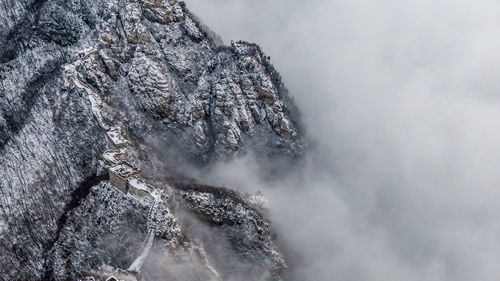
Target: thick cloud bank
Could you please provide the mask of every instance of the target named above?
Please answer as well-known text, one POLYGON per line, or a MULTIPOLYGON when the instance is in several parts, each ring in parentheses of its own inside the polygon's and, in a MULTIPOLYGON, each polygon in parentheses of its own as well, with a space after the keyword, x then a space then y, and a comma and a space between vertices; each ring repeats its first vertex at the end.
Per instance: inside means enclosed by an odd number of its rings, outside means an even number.
POLYGON ((296 280, 395 280, 493 280, 500 280, 500 72, 500 5, 498 1, 400 0, 369 1, 365 0, 187 0, 188 7, 227 41, 242 39, 259 43, 270 56, 302 112, 305 128, 315 143, 302 170, 272 183, 257 180, 257 167, 250 157, 230 164, 221 164, 212 171, 211 182, 240 188, 244 191, 263 190, 271 202, 273 219, 281 242, 289 247, 293 270, 291 274, 296 280))

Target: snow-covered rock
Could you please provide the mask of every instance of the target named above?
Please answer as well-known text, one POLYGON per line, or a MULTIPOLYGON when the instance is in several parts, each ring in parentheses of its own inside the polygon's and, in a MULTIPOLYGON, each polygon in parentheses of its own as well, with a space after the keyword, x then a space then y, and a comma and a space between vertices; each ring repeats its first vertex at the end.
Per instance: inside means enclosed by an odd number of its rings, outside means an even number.
MULTIPOLYGON (((259 46, 244 41, 222 46, 212 33, 192 16, 180 0, 41 0, 0 0, 0 211, 0 280, 65 280, 91 274, 96 280, 107 274, 109 267, 128 268, 137 256, 148 230, 148 213, 152 197, 121 192, 110 184, 108 168, 125 160, 143 170, 144 182, 156 186, 151 196, 159 202, 154 220, 155 230, 151 243, 151 252, 140 273, 142 280, 158 280, 157 272, 164 272, 175 281, 178 276, 189 276, 203 280, 229 280, 244 276, 277 278, 286 268, 282 254, 272 241, 268 222, 255 203, 228 189, 206 187, 199 191, 196 184, 182 185, 176 160, 207 166, 214 161, 241 156, 251 149, 255 155, 265 158, 278 155, 293 158, 301 154, 302 140, 294 108, 277 72, 259 46), (205 239, 216 232, 234 261, 224 262, 222 254, 205 239), (199 236, 194 225, 212 225, 206 232, 208 236, 199 236)), ((142 185, 134 183, 137 191, 142 190, 142 185)))

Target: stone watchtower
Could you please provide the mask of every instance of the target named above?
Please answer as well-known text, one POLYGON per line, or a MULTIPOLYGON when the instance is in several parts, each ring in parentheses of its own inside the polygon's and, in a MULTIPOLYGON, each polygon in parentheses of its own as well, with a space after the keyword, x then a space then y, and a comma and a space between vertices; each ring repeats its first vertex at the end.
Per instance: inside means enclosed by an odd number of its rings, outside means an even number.
POLYGON ((109 179, 111 184, 120 190, 127 195, 128 189, 128 182, 130 178, 136 177, 140 177, 140 170, 128 162, 123 161, 118 164, 114 166, 109 169, 109 179))

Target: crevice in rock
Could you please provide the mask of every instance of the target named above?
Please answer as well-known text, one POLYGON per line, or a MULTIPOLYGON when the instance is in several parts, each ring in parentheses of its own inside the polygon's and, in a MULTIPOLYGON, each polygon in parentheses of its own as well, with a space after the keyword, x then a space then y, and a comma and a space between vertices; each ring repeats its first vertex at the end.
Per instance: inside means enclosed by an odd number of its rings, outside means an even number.
MULTIPOLYGON (((54 238, 50 240, 46 243, 45 251, 46 255, 51 251, 54 245, 59 239, 62 230, 67 222, 69 213, 76 208, 80 206, 81 201, 87 197, 93 187, 99 184, 104 181, 109 180, 109 173, 103 173, 101 174, 94 174, 88 177, 82 182, 79 185, 71 194, 71 199, 66 205, 62 214, 57 221, 57 229, 54 238)), ((48 256, 46 256, 45 267, 45 271, 44 276, 42 280, 53 280, 53 272, 51 268, 49 268, 47 263, 49 260, 48 256)))

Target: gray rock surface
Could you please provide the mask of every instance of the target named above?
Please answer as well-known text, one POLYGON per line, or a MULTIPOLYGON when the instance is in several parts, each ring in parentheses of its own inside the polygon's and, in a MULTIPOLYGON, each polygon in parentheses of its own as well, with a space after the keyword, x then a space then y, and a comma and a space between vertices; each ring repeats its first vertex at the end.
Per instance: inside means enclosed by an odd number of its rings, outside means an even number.
POLYGON ((214 34, 196 20, 183 3, 175 0, 71 0, 0 0, 0 270, 0 280, 67 280, 90 275, 98 279, 109 273, 109 267, 126 269, 136 257, 148 228, 148 210, 152 200, 119 192, 110 182, 101 154, 111 147, 104 136, 111 127, 120 126, 130 141, 128 152, 136 165, 145 170, 145 180, 155 184, 165 198, 155 211, 154 245, 143 270, 135 277, 145 280, 184 280, 190 274, 189 280, 250 280, 278 279, 287 270, 283 256, 272 241, 269 223, 261 211, 242 195, 228 189, 203 186, 185 180, 174 170, 162 170, 164 166, 176 166, 176 161, 202 165, 243 155, 250 150, 262 158, 277 156, 296 158, 302 151, 301 134, 296 121, 296 113, 278 74, 258 45, 240 41, 224 47, 214 34), (211 245, 216 237, 224 249, 211 245), (151 142, 164 150, 151 149, 151 142))

